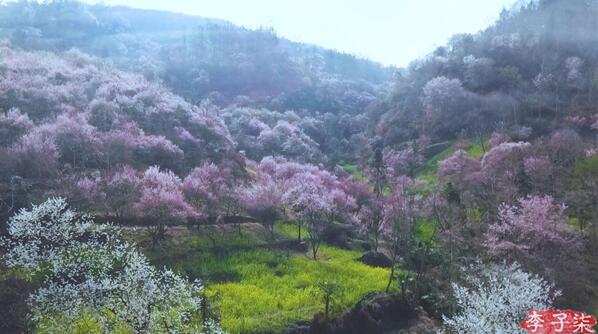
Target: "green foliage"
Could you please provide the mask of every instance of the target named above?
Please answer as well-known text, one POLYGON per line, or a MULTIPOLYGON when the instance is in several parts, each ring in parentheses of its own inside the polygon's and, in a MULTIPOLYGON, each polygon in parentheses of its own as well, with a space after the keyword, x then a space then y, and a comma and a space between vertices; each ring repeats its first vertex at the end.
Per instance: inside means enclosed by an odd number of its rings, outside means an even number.
POLYGON ((331 304, 337 299, 338 295, 342 294, 343 290, 340 289, 340 285, 332 280, 332 282, 326 281, 319 281, 316 285, 319 289, 319 294, 322 299, 324 303, 325 311, 324 309, 325 318, 329 318, 330 310, 335 306, 331 304))
MULTIPOLYGON (((230 235, 235 233, 231 231, 223 235, 220 243, 222 251, 209 249, 210 242, 196 234, 186 237, 179 237, 179 243, 171 242, 159 250, 146 252, 156 265, 167 265, 176 271, 194 277, 202 278, 207 285, 206 293, 219 310, 223 328, 231 333, 245 333, 280 330, 292 323, 303 320, 309 320, 314 314, 325 311, 321 296, 321 290, 318 286, 318 282, 335 282, 342 293, 335 294, 331 310, 332 314, 346 309, 370 292, 383 291, 386 285, 389 273, 388 269, 370 267, 358 261, 362 253, 323 245, 320 250, 319 261, 314 261, 303 254, 280 248, 270 249, 260 243, 254 244, 254 247, 239 247, 239 239, 230 235)), ((295 240, 297 233, 296 225, 289 223, 279 223, 276 228, 277 238, 281 240, 295 240)), ((250 239, 260 237, 259 232, 252 232, 249 227, 244 227, 242 235, 248 238, 247 244, 255 241, 250 239)))
POLYGON ((350 164, 344 164, 340 166, 344 169, 344 170, 352 175, 353 179, 357 180, 358 181, 364 181, 367 179, 366 177, 361 170, 359 170, 357 166, 350 164))
POLYGON ((578 218, 574 217, 571 217, 567 219, 567 224, 573 227, 579 227, 580 223, 578 218))
POLYGON ((430 219, 426 218, 427 219, 419 219, 416 224, 416 236, 417 240, 426 243, 435 241, 434 239, 436 231, 436 222, 430 219))
POLYGON ((298 232, 298 228, 297 224, 294 223, 289 221, 279 221, 275 226, 275 232, 282 237, 285 237, 291 239, 297 238, 298 232))
POLYGON ((467 151, 468 155, 474 158, 479 159, 485 154, 484 148, 478 140, 477 142, 473 142, 467 146, 466 153, 467 151))
POLYGON ((38 324, 34 331, 37 334, 51 334, 59 332, 66 334, 102 334, 106 333, 115 334, 134 334, 133 328, 123 322, 119 322, 109 316, 111 312, 107 310, 103 311, 104 318, 100 317, 92 310, 82 312, 78 318, 73 320, 69 319, 65 319, 58 315, 49 314, 41 321, 38 324))
POLYGON ((583 160, 578 161, 575 165, 574 172, 574 177, 581 179, 593 177, 598 177, 598 155, 594 155, 583 160))
MULTIPOLYGON (((448 147, 440 152, 431 157, 429 160, 427 160, 424 166, 417 174, 417 178, 425 182, 428 186, 429 189, 436 180, 436 172, 438 167, 438 163, 443 160, 449 157, 455 150, 454 145, 448 145, 448 147)), ((445 142, 440 144, 446 144, 445 142)))

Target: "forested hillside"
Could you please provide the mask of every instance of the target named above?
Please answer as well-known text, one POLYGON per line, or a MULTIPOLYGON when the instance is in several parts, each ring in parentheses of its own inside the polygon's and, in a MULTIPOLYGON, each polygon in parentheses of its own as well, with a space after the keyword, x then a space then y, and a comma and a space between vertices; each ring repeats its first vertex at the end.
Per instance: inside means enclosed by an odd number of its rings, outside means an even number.
POLYGON ((573 309, 590 314, 598 312, 598 127, 598 4, 596 0, 521 0, 485 30, 452 37, 447 45, 399 70, 340 52, 286 40, 271 29, 245 29, 224 21, 165 12, 65 1, 1 3, 0 13, 0 333, 397 333, 477 333, 482 325, 493 333, 525 333, 518 326, 530 309, 573 309))
POLYGON ((541 136, 568 123, 582 134, 587 134, 595 120, 598 85, 598 51, 596 47, 598 23, 595 1, 575 0, 571 1, 533 1, 502 12, 499 20, 489 28, 476 34, 465 34, 453 36, 447 46, 440 47, 423 59, 412 62, 397 81, 392 97, 379 107, 380 118, 377 132, 389 144, 396 144, 415 138, 421 134, 431 135, 434 140, 453 139, 460 135, 468 137, 483 136, 497 129, 517 140, 527 140, 541 136))
MULTIPOLYGON (((206 99, 221 107, 228 106, 249 107, 279 112, 292 111, 316 119, 305 125, 293 119, 289 131, 281 128, 289 127, 284 121, 276 132, 290 132, 297 135, 281 141, 300 140, 315 126, 329 130, 327 136, 312 139, 311 143, 306 143, 304 161, 321 161, 351 159, 356 147, 363 145, 363 134, 367 126, 363 120, 355 120, 373 101, 387 94, 395 70, 370 61, 316 46, 295 43, 279 37, 271 29, 251 30, 238 27, 226 22, 163 12, 139 10, 123 7, 90 6, 70 1, 54 1, 49 3, 19 2, 5 4, 0 9, 0 27, 3 34, 14 46, 28 50, 43 50, 62 52, 75 48, 109 62, 122 69, 143 74, 147 80, 161 82, 175 93, 196 104, 206 99)), ((281 155, 284 148, 273 144, 281 155)), ((264 129, 250 129, 257 132, 264 129)))

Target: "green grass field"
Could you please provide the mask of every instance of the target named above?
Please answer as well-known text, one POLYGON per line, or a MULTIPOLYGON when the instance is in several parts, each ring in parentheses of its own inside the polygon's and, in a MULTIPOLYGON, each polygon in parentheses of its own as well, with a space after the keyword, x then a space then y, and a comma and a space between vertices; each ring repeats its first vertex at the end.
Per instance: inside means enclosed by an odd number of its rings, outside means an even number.
MULTIPOLYGON (((211 248, 211 242, 196 232, 174 238, 163 246, 145 251, 155 265, 161 266, 165 265, 185 275, 201 278, 206 282, 207 295, 219 309, 223 326, 229 333, 250 333, 262 331, 276 331, 296 322, 309 320, 324 309, 321 293, 317 286, 318 282, 333 282, 339 285, 338 293, 333 296, 332 312, 339 313, 349 308, 370 292, 382 292, 386 286, 389 273, 388 269, 370 267, 357 260, 363 254, 359 251, 341 249, 325 245, 321 247, 317 262, 310 258, 306 254, 283 249, 269 249, 261 246, 268 244, 265 239, 260 239, 263 234, 255 226, 243 229, 241 237, 234 230, 225 233, 215 249, 211 248), (246 247, 251 244, 259 247, 246 247)), ((290 223, 279 224, 276 230, 277 240, 296 239, 296 227, 290 223)))
POLYGON ((353 178, 354 179, 360 181, 366 181, 367 179, 363 172, 355 165, 349 164, 342 164, 341 166, 346 172, 350 173, 353 178))

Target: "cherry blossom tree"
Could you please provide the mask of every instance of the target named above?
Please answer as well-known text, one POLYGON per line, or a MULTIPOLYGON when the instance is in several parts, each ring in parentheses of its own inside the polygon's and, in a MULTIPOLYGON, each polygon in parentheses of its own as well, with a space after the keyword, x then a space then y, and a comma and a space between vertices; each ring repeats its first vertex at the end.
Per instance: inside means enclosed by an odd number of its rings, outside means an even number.
POLYGON ((479 160, 472 158, 463 150, 458 150, 448 158, 439 162, 437 174, 440 180, 451 182, 452 186, 465 198, 470 198, 474 195, 470 193, 475 191, 475 184, 480 180, 481 168, 481 164, 479 160))
POLYGON ((283 197, 283 201, 294 213, 299 222, 306 225, 313 257, 317 259, 317 253, 322 241, 323 233, 328 226, 335 221, 341 221, 346 222, 354 219, 352 213, 356 208, 355 199, 343 190, 341 183, 335 175, 311 165, 303 165, 283 162, 277 169, 276 174, 283 177, 285 190, 283 197))
POLYGON ((196 211, 186 202, 182 189, 182 180, 172 172, 168 170, 163 171, 157 166, 152 166, 145 171, 141 179, 141 184, 140 197, 137 208, 147 222, 148 231, 152 239, 152 244, 155 245, 165 238, 166 230, 169 225, 181 224, 186 222, 188 218, 196 215, 196 211))
POLYGON ((284 205, 283 200, 284 190, 281 184, 268 175, 259 175, 255 181, 251 185, 240 190, 240 199, 241 205, 252 217, 256 218, 269 230, 271 239, 274 239, 274 225, 277 219, 282 218, 282 210, 284 205))
MULTIPOLYGON (((283 201, 284 209, 291 209, 293 212, 297 207, 293 207, 292 199, 289 195, 290 183, 297 174, 304 173, 307 175, 312 174, 318 171, 317 167, 313 165, 291 162, 284 158, 280 157, 273 157, 269 156, 262 159, 256 167, 256 173, 258 178, 269 177, 275 182, 282 185, 284 190, 283 197, 283 201)), ((301 219, 295 219, 298 229, 298 241, 301 241, 301 237, 303 222, 301 219)))
POLYGON ((0 66, 9 74, 0 78, 0 107, 6 110, 17 107, 38 125, 30 131, 39 132, 57 146, 60 161, 76 167, 91 167, 101 161, 108 166, 125 163, 132 165, 141 160, 145 167, 155 164, 181 172, 185 164, 198 165, 207 160, 220 161, 235 157, 234 145, 226 126, 217 112, 207 105, 193 105, 157 84, 146 81, 139 75, 122 72, 106 66, 96 59, 73 50, 61 55, 19 51, 2 45, 0 66), (184 130, 203 145, 184 145, 190 137, 180 138, 176 128, 184 130), (117 154, 123 146, 128 149, 121 155, 117 154))
POLYGON ((551 161, 547 157, 537 156, 533 156, 524 159, 524 170, 533 191, 541 193, 546 193, 550 192, 554 186, 554 183, 552 179, 554 167, 551 161))
POLYGON ((103 176, 99 175, 81 178, 75 183, 80 196, 88 202, 89 206, 104 212, 108 216, 113 216, 118 222, 125 218, 129 218, 136 215, 135 208, 140 197, 141 177, 138 172, 129 166, 125 165, 116 168, 108 172, 103 176))
POLYGON ((321 238, 327 224, 331 222, 327 220, 326 215, 332 211, 333 204, 332 198, 327 191, 318 175, 306 172, 301 172, 293 176, 287 183, 287 190, 284 195, 284 200, 292 209, 299 221, 306 226, 312 252, 313 258, 316 259, 318 250, 322 240, 321 238))
POLYGON ((154 164, 158 164, 174 168, 178 167, 184 156, 184 152, 177 146, 163 136, 147 135, 136 123, 130 122, 126 122, 121 124, 113 130, 104 134, 103 143, 105 148, 107 164, 109 168, 112 164, 124 163, 135 164, 143 166, 154 164))
POLYGON ((529 191, 524 168, 524 160, 528 155, 532 144, 525 142, 505 142, 494 147, 484 155, 481 162, 482 166, 482 175, 489 193, 488 206, 494 207, 503 202, 508 202, 519 195, 527 193, 529 191))
POLYGON ((559 188, 563 188, 566 186, 562 184, 570 175, 571 171, 574 167, 576 160, 584 156, 584 144, 580 135, 575 131, 571 129, 561 129, 551 134, 542 147, 553 164, 553 173, 557 182, 563 182, 558 184, 559 188))
POLYGON ((494 131, 491 135, 489 140, 488 141, 489 148, 492 148, 506 142, 510 141, 510 139, 507 135, 503 133, 498 131, 494 131))
POLYGON ((290 157, 296 158, 302 161, 307 162, 317 160, 321 154, 319 150, 319 145, 307 135, 297 126, 286 121, 281 120, 271 129, 265 129, 259 133, 258 142, 264 146, 265 151, 271 154, 283 154, 290 157))
POLYGON ((499 221, 489 227, 486 241, 491 253, 502 258, 518 261, 546 273, 552 277, 564 255, 574 253, 582 249, 583 245, 582 240, 566 222, 565 205, 555 203, 552 197, 547 195, 541 196, 536 195, 523 198, 519 198, 516 205, 502 204, 499 209, 499 221))
MULTIPOLYGON (((183 191, 188 202, 192 205, 195 210, 195 217, 194 221, 198 223, 206 223, 203 230, 211 240, 214 246, 216 245, 216 235, 221 226, 219 226, 223 221, 224 217, 236 213, 237 194, 233 182, 234 178, 229 168, 222 166, 217 166, 212 163, 207 163, 194 169, 187 175, 183 181, 182 186, 183 191)), ((240 232, 240 224, 238 228, 240 232)))
POLYGON ((372 196, 372 198, 360 207, 357 219, 361 233, 367 236, 370 241, 371 247, 374 252, 377 252, 379 247, 383 225, 383 217, 384 199, 372 196))
POLYGON ((0 146, 8 146, 15 142, 23 135, 35 126, 32 121, 31 121, 26 113, 22 113, 18 108, 12 108, 5 113, 0 113, 0 146))
POLYGON ((82 114, 74 114, 66 113, 58 116, 56 122, 52 124, 45 130, 49 132, 49 137, 53 138, 59 151, 60 160, 63 164, 67 164, 74 168, 97 167, 100 163, 102 159, 101 144, 101 139, 96 128, 90 125, 82 114))
POLYGON ((423 155, 423 151, 430 141, 427 137, 422 137, 417 140, 409 142, 405 147, 400 150, 387 150, 384 154, 384 164, 389 170, 391 174, 396 176, 401 175, 406 175, 412 177, 414 177, 417 170, 424 165, 425 159, 423 155))
POLYGON ((530 181, 525 169, 524 163, 531 150, 531 144, 523 142, 516 143, 510 142, 505 142, 491 148, 480 161, 471 157, 464 150, 458 150, 450 157, 440 162, 437 173, 440 181, 445 182, 450 182, 450 187, 459 195, 461 204, 473 208, 482 208, 485 212, 492 213, 501 202, 510 202, 518 196, 528 194, 531 189, 530 181))
POLYGON ((415 237, 416 220, 422 213, 423 196, 421 194, 422 183, 406 176, 395 177, 391 182, 392 193, 385 200, 383 210, 383 216, 382 235, 389 251, 391 259, 393 264, 386 289, 388 292, 395 277, 396 266, 401 256, 406 256, 413 244, 415 237))
POLYGON ((185 178, 182 184, 182 188, 188 201, 193 205, 198 213, 203 213, 208 216, 214 217, 222 213, 221 203, 226 196, 230 196, 233 189, 232 182, 232 175, 228 169, 217 166, 212 163, 207 163, 192 170, 185 178))
POLYGON ((56 145, 45 133, 34 129, 22 137, 10 147, 9 154, 14 160, 15 170, 20 176, 28 178, 37 179, 56 177, 59 173, 59 152, 56 145))

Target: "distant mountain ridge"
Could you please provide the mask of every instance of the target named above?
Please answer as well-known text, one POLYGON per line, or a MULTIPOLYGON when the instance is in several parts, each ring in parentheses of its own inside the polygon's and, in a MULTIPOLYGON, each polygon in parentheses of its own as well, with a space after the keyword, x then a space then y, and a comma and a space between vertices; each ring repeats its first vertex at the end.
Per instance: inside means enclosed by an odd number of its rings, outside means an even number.
POLYGON ((84 52, 106 59, 123 69, 144 73, 148 79, 161 79, 176 92, 197 103, 214 91, 223 95, 223 103, 228 103, 237 96, 245 95, 262 102, 271 100, 281 94, 290 95, 309 88, 324 76, 344 81, 361 81, 377 85, 390 81, 395 70, 374 62, 315 46, 298 43, 277 36, 274 31, 267 29, 253 30, 239 27, 225 21, 162 11, 137 9, 121 6, 90 5, 73 1, 55 1, 46 3, 26 2, 6 3, 0 7, 0 21, 1 35, 10 39, 13 45, 27 49, 61 51, 77 48, 84 52), (170 78, 174 73, 184 84, 176 83, 170 78), (178 69, 188 73, 177 73, 178 69))

